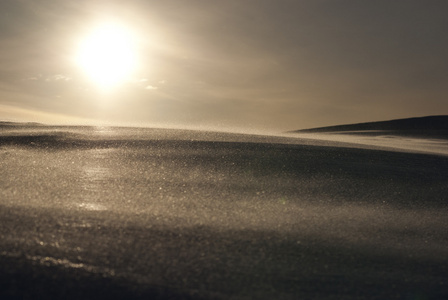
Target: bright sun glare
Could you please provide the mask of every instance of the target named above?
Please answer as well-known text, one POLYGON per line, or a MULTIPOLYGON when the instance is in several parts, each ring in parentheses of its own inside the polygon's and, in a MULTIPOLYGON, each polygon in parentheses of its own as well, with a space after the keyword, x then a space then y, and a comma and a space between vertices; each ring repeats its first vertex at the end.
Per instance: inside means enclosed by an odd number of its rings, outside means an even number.
POLYGON ((118 24, 112 23, 107 23, 99 26, 92 30, 85 38, 81 40, 76 57, 76 62, 86 75, 92 81, 99 87, 103 89, 107 89, 118 85, 128 79, 136 67, 137 63, 136 43, 134 35, 126 28, 118 24))

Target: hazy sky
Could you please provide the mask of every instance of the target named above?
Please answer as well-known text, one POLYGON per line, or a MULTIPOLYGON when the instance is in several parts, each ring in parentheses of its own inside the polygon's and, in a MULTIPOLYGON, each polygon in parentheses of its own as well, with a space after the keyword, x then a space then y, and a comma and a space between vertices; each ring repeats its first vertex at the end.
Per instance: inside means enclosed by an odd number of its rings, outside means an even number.
POLYGON ((305 0, 235 0, 215 1, 209 0, 121 1, 67 0, 0 0, 0 120, 34 121, 50 123, 82 123, 96 120, 128 125, 193 126, 223 128, 270 129, 279 131, 338 124, 418 116, 448 114, 448 1, 418 0, 305 0), (106 19, 122 24, 132 31, 137 41, 138 68, 129 78, 107 91, 99 89, 74 62, 79 41, 106 19))

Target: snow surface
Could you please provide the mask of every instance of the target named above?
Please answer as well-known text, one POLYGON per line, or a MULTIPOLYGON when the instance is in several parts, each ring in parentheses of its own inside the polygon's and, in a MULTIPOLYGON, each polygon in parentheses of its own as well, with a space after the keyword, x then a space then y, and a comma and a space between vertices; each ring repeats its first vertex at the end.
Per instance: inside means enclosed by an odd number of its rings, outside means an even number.
POLYGON ((336 142, 354 144, 351 146, 355 146, 367 149, 382 149, 392 151, 398 151, 424 153, 430 153, 444 155, 448 155, 448 139, 434 138, 412 137, 402 135, 376 134, 377 135, 363 134, 357 131, 356 134, 344 133, 294 133, 284 134, 283 136, 332 142, 336 142))
POLYGON ((178 130, 74 127, 29 128, 4 129, 0 134, 0 236, 0 262, 3 267, 0 275, 5 287, 0 295, 7 297, 30 297, 38 294, 45 298, 117 298, 250 299, 359 299, 412 298, 443 299, 448 295, 448 237, 447 233, 448 159, 444 141, 373 137, 323 136, 267 136, 178 130))

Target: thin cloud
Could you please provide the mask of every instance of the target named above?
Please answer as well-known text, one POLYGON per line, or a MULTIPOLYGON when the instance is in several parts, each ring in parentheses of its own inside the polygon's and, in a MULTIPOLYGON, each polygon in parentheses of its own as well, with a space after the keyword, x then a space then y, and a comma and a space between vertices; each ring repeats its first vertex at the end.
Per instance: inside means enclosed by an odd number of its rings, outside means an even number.
POLYGON ((72 77, 63 74, 59 74, 47 75, 45 76, 41 74, 40 74, 33 76, 23 79, 25 81, 40 81, 49 82, 64 81, 64 82, 73 80, 72 79, 72 77))
POLYGON ((68 81, 72 80, 72 78, 68 76, 61 74, 57 74, 55 75, 51 75, 47 77, 46 77, 45 81, 68 81))

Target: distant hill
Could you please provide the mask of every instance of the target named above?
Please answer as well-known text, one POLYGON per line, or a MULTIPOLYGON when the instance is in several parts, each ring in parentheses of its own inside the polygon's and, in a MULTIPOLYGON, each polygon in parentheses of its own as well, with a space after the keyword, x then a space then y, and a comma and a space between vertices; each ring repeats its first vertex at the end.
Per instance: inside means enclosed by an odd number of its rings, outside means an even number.
POLYGON ((443 115, 441 116, 432 116, 413 118, 399 119, 386 121, 372 122, 342 125, 323 127, 290 131, 290 133, 370 133, 374 133, 375 132, 383 134, 391 133, 396 134, 433 136, 448 137, 448 115, 443 115))

